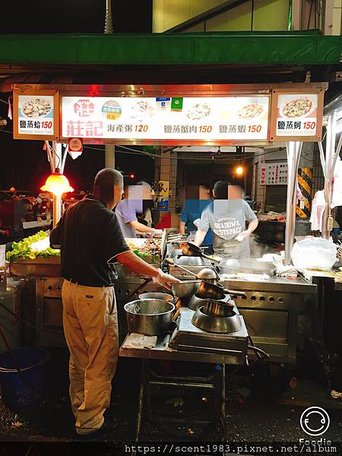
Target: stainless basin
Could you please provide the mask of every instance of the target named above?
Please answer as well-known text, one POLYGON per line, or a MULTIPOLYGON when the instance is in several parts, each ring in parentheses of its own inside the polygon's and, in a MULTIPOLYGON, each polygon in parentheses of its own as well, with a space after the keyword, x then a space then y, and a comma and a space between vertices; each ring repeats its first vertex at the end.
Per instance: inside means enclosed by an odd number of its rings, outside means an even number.
POLYGON ((185 266, 205 266, 210 265, 210 262, 205 260, 205 259, 198 256, 180 256, 179 258, 175 258, 174 260, 175 264, 177 264, 185 266))

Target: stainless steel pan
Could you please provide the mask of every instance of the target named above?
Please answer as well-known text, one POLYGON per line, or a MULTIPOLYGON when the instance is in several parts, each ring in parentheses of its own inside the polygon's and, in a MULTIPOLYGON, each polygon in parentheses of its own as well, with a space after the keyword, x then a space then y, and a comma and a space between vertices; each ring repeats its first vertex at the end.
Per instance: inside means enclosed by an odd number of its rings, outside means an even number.
POLYGON ((179 283, 176 283, 172 284, 172 291, 175 296, 180 298, 184 297, 188 297, 196 293, 197 290, 201 282, 200 280, 190 280, 186 281, 183 281, 179 283))
POLYGON ((225 317, 234 315, 234 306, 228 302, 220 302, 213 300, 206 300, 203 305, 203 311, 206 315, 210 315, 222 317, 225 317))
POLYGON ((247 296, 244 292, 232 290, 224 289, 221 285, 217 285, 213 283, 205 281, 202 281, 198 288, 197 292, 197 296, 203 299, 209 298, 216 300, 223 300, 226 294, 231 294, 241 296, 247 296))

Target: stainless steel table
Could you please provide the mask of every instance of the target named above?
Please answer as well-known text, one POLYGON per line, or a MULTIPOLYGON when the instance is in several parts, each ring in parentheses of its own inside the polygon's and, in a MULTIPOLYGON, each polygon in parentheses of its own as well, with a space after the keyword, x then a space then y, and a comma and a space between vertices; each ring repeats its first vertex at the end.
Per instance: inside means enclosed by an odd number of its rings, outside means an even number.
POLYGON ((184 351, 172 350, 168 349, 168 343, 170 336, 166 336, 163 340, 158 340, 157 346, 152 349, 138 348, 124 348, 126 338, 120 348, 119 357, 138 358, 142 360, 138 408, 138 413, 136 427, 136 441, 138 441, 140 435, 142 423, 144 402, 146 391, 149 393, 149 388, 151 384, 160 385, 168 385, 195 388, 202 388, 216 390, 219 405, 217 414, 218 418, 218 426, 222 440, 224 440, 226 433, 225 419, 226 415, 226 388, 225 383, 226 379, 225 364, 242 365, 247 361, 242 356, 223 354, 184 351), (215 371, 214 378, 205 378, 203 382, 198 376, 191 375, 186 378, 185 377, 165 376, 152 380, 148 363, 149 360, 163 360, 219 364, 220 368, 215 371))
POLYGON ((226 288, 245 292, 246 296, 236 296, 232 293, 235 302, 246 324, 247 329, 255 344, 270 355, 270 361, 292 365, 296 364, 296 352, 298 328, 298 317, 314 306, 318 287, 301 277, 291 278, 285 278, 272 276, 267 280, 245 280, 238 278, 221 280, 222 285, 226 288))

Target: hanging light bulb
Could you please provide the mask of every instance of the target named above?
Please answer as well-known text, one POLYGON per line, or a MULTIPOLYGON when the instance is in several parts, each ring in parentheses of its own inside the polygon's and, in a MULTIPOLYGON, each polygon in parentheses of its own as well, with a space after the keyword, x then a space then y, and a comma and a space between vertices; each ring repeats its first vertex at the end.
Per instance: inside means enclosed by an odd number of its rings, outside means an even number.
POLYGON ((235 170, 235 174, 238 176, 240 176, 244 175, 244 168, 240 165, 238 166, 237 166, 235 170))
POLYGON ((41 188, 42 191, 48 191, 56 195, 61 195, 64 193, 71 192, 75 190, 70 186, 69 181, 66 176, 62 174, 58 168, 56 168, 55 172, 50 175, 47 179, 45 183, 41 188))

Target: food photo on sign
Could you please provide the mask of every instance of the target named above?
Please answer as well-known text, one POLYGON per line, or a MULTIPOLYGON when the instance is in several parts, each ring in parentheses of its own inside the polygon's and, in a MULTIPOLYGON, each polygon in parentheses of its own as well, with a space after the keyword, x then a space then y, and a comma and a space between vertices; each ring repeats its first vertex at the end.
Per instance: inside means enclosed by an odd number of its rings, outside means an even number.
POLYGON ((286 94, 278 96, 277 111, 277 128, 276 133, 280 136, 287 136, 288 134, 292 134, 300 136, 311 136, 316 134, 317 124, 318 94, 286 94))

